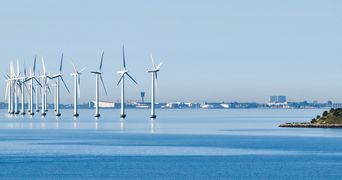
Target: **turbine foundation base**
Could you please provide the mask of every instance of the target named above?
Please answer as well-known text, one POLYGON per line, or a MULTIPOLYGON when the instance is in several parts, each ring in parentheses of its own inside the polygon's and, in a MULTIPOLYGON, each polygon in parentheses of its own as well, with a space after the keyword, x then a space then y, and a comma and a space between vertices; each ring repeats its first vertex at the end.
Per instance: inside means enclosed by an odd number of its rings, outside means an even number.
POLYGON ((152 119, 156 119, 157 116, 155 115, 151 115, 150 118, 152 119))

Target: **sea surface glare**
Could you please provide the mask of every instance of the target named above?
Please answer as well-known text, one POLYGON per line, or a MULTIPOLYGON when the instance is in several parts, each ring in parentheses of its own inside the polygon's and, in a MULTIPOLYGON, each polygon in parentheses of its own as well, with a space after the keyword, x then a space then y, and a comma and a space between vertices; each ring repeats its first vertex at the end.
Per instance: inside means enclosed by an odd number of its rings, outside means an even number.
POLYGON ((79 119, 73 119, 71 110, 62 110, 62 117, 57 120, 51 109, 45 119, 37 115, 33 117, 9 116, 5 110, 1 110, 0 127, 0 179, 197 179, 329 179, 342 179, 342 129, 283 129, 278 127, 280 123, 309 121, 315 116, 322 113, 323 109, 290 110, 278 109, 204 110, 157 110, 158 119, 150 121, 148 110, 127 110, 127 117, 124 121, 119 119, 119 110, 101 110, 101 118, 97 120, 93 117, 94 110, 81 110, 79 119))

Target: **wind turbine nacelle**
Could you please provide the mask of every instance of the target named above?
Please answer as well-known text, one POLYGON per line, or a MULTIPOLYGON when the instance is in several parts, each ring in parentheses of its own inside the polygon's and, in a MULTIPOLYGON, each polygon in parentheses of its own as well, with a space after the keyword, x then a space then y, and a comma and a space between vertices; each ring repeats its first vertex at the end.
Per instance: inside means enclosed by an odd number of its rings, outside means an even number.
POLYGON ((129 72, 126 70, 122 70, 124 71, 119 71, 116 73, 120 74, 124 74, 129 72))
POLYGON ((101 75, 103 73, 101 72, 96 72, 92 71, 89 73, 94 74, 101 75))
POLYGON ((159 72, 161 70, 158 69, 156 70, 148 70, 148 74, 149 73, 159 72))

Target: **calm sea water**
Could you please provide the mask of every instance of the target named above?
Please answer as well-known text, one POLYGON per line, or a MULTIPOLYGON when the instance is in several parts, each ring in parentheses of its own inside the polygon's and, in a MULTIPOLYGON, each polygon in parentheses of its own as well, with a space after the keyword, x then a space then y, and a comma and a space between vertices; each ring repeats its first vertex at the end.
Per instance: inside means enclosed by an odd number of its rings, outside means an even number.
POLYGON ((252 110, 158 110, 158 119, 150 121, 148 110, 128 110, 126 119, 122 121, 118 118, 119 110, 101 110, 101 119, 93 119, 93 110, 81 110, 78 120, 71 117, 72 111, 63 109, 61 118, 56 119, 50 111, 45 119, 38 116, 31 117, 8 116, 5 110, 0 111, 2 117, 0 121, 0 179, 7 179, 342 179, 342 129, 286 129, 278 128, 279 124, 286 122, 297 122, 308 121, 317 115, 322 113, 323 109, 303 110, 286 110, 254 109, 252 110))

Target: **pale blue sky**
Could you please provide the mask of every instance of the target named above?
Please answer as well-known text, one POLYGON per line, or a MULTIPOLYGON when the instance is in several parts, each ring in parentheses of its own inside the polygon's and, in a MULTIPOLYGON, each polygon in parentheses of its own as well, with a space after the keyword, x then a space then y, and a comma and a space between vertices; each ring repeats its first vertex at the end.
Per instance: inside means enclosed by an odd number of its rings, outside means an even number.
MULTIPOLYGON (((329 99, 342 102, 342 21, 342 1, 324 0, 237 0, 233 1, 225 0, 146 0, 105 1, 69 0, 32 0, 28 1, 4 0, 0 3, 0 44, 1 72, 6 73, 10 59, 25 59, 27 64, 31 64, 35 54, 45 57, 49 71, 57 71, 61 52, 65 52, 65 73, 70 89, 74 88, 70 76, 71 69, 70 60, 75 61, 79 68, 87 66, 87 71, 82 77, 82 102, 89 101, 94 97, 94 77, 89 74, 89 70, 96 70, 100 59, 101 52, 105 50, 104 75, 109 95, 101 99, 112 100, 119 100, 120 90, 115 84, 119 78, 116 71, 121 69, 121 47, 124 42, 126 48, 127 64, 131 73, 139 83, 138 87, 128 82, 127 99, 139 99, 139 91, 144 90, 150 96, 150 75, 146 73, 146 69, 151 66, 149 55, 152 51, 157 61, 164 62, 160 76, 159 89, 159 101, 252 101, 265 102, 271 94, 287 95, 290 101, 311 100, 325 101, 329 99)), ((63 102, 69 102, 73 95, 63 95, 63 102)), ((4 80, 0 86, 5 87, 4 80)))

